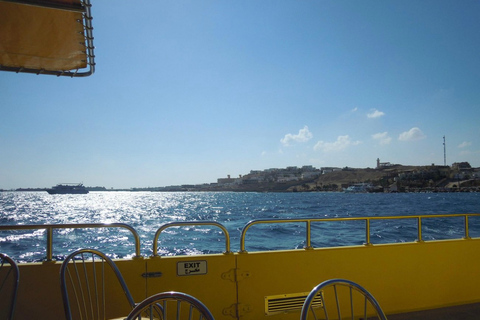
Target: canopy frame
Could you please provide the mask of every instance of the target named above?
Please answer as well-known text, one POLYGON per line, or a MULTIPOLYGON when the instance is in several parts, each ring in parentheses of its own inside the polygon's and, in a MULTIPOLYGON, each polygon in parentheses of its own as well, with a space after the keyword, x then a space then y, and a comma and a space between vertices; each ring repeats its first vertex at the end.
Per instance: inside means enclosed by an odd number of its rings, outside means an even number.
POLYGON ((91 14, 91 5, 90 0, 75 0, 68 2, 41 0, 0 0, 0 3, 11 3, 23 6, 33 6, 50 10, 58 10, 76 13, 81 15, 81 19, 76 19, 76 22, 81 23, 83 27, 83 34, 82 32, 83 42, 79 44, 82 48, 82 52, 86 63, 85 68, 81 68, 66 70, 59 70, 55 69, 17 66, 2 65, 2 61, 0 61, 0 70, 21 73, 27 73, 62 76, 75 77, 84 77, 92 75, 95 70, 95 62, 93 29, 92 22, 93 18, 91 14))

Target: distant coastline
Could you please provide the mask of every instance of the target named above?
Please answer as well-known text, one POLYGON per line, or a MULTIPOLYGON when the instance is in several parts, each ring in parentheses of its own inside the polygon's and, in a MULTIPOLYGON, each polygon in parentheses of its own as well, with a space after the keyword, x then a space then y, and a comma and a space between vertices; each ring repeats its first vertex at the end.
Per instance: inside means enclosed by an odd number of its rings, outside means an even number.
MULTIPOLYGON (((318 169, 311 166, 266 169, 262 171, 254 170, 247 174, 234 178, 229 176, 217 179, 217 183, 208 183, 193 185, 180 185, 170 186, 121 189, 107 188, 102 186, 86 187, 90 191, 129 191, 134 192, 143 191, 160 192, 205 191, 254 192, 342 192, 353 184, 368 183, 371 187, 368 192, 480 192, 480 168, 472 168, 468 162, 455 163, 451 166, 416 166, 394 165, 387 163, 381 163, 377 159, 377 168, 346 168, 327 167, 318 169)), ((46 191, 47 188, 19 188, 14 190, 0 190, 1 191, 22 191, 35 192, 46 191)))

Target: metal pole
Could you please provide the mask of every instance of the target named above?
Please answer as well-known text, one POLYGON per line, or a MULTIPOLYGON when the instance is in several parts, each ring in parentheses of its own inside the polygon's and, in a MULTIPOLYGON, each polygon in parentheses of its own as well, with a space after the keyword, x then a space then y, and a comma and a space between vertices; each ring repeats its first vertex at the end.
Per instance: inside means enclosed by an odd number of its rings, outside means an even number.
POLYGON ((365 221, 366 223, 366 241, 365 245, 371 245, 370 238, 370 219, 367 218, 365 221))
POLYGON ((311 222, 312 221, 308 220, 306 222, 306 244, 305 249, 313 249, 311 245, 311 222))
POLYGON ((423 242, 422 235, 422 222, 421 217, 418 217, 418 237, 417 242, 423 242))
POLYGON ((465 239, 470 239, 469 232, 469 222, 468 215, 465 215, 465 221, 464 219, 465 227, 465 239))
POLYGON ((48 227, 46 228, 47 232, 47 246, 46 251, 47 256, 46 261, 52 261, 53 259, 53 227, 48 227))
POLYGON ((443 136, 443 140, 444 152, 444 166, 446 166, 446 147, 445 136, 443 136))

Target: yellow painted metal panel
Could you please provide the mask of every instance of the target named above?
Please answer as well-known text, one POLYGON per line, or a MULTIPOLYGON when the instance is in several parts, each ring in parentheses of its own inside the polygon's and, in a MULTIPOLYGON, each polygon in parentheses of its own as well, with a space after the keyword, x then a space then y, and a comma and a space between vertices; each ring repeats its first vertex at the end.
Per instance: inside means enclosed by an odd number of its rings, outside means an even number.
MULTIPOLYGON (((397 244, 303 250, 261 252, 236 254, 165 257, 116 261, 135 300, 139 301, 148 296, 158 292, 173 290, 188 293, 202 300, 212 312, 216 319, 272 319, 298 319, 299 311, 266 315, 265 306, 266 297, 296 294, 309 291, 320 282, 333 278, 344 278, 357 282, 373 294, 387 314, 397 313, 480 302, 480 280, 478 276, 480 263, 480 239, 469 239, 397 244), (150 278, 141 277, 145 272, 155 276, 150 278)), ((63 319, 63 312, 59 276, 60 262, 20 264, 20 287, 16 315, 16 319, 63 319)), ((114 303, 111 308, 119 308, 114 303)))
MULTIPOLYGON (((146 279, 141 275, 145 273, 146 267, 146 263, 145 259, 132 259, 130 260, 114 260, 123 277, 128 288, 135 302, 139 302, 146 298, 145 292, 146 290, 146 279)), ((116 290, 112 295, 115 300, 120 302, 112 304, 110 314, 116 314, 116 316, 125 316, 130 311, 127 307, 124 297, 124 295, 119 287, 115 285, 116 290), (121 303, 125 308, 119 312, 121 303)), ((113 277, 112 281, 117 281, 113 277)))
POLYGON ((232 254, 218 255, 181 256, 175 257, 161 257, 147 259, 147 266, 148 272, 155 274, 161 273, 161 276, 149 278, 147 282, 147 294, 150 295, 160 292, 167 291, 180 291, 194 296, 202 301, 214 315, 216 320, 224 319, 229 320, 234 319, 229 313, 235 313, 236 295, 235 270, 235 255, 232 254))
MULTIPOLYGON (((359 283, 372 293, 386 312, 390 314, 480 301, 480 277, 474 277, 480 265, 480 258, 478 254, 480 247, 480 240, 457 240, 357 247, 330 248, 310 250, 282 251, 240 254, 237 258, 238 269, 250 274, 238 282, 239 304, 247 306, 241 319, 259 319, 265 317, 265 296, 285 294, 308 291, 321 282, 333 278, 345 278, 359 283)), ((287 313, 268 316, 268 319, 298 319, 299 313, 287 313)))
MULTIPOLYGON (((19 264, 20 273, 20 277, 18 297, 15 313, 15 319, 65 319, 63 303, 60 288, 60 272, 61 262, 46 262, 44 263, 39 263, 19 264)), ((137 301, 142 301, 145 297, 145 292, 146 280, 141 276, 145 271, 145 262, 142 258, 132 260, 119 260, 115 261, 121 272, 133 297, 137 301)), ((122 316, 128 314, 128 306, 125 302, 123 293, 117 284, 116 279, 112 278, 111 284, 107 282, 106 286, 112 289, 110 293, 112 304, 110 305, 111 309, 107 313, 113 316, 122 316)))
POLYGON ((18 296, 15 312, 15 319, 64 319, 65 315, 63 305, 60 288, 60 263, 49 262, 39 263, 19 264, 20 278, 18 296))

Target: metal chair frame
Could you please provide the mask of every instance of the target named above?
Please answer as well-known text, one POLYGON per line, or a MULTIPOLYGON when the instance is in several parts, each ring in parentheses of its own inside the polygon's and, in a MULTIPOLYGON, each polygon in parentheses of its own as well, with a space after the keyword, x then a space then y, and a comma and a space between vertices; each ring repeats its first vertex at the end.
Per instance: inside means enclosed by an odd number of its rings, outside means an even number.
MULTIPOLYGON (((213 316, 209 310, 201 301, 194 297, 185 293, 172 291, 169 292, 164 292, 155 294, 147 298, 138 304, 127 317, 126 320, 139 320, 146 317, 141 315, 146 313, 148 319, 167 319, 166 315, 167 315, 170 309, 171 305, 169 306, 168 302, 173 302, 174 306, 176 309, 176 319, 187 319, 192 320, 196 309, 199 315, 198 320, 214 320, 213 316), (187 305, 187 312, 182 314, 181 311, 181 307, 182 303, 187 305)), ((169 316, 168 319, 172 319, 169 316)))
POLYGON ((367 314, 368 301, 372 307, 380 320, 387 320, 385 315, 379 304, 373 296, 364 288, 358 284, 352 281, 343 279, 331 279, 321 283, 314 288, 307 297, 303 305, 300 320, 307 320, 309 313, 313 314, 315 320, 317 316, 312 305, 315 297, 320 295, 322 303, 321 309, 323 309, 325 318, 327 320, 331 319, 328 314, 325 302, 324 290, 328 287, 333 287, 336 303, 337 317, 333 319, 346 319, 342 317, 339 298, 337 290, 337 287, 341 286, 349 288, 350 302, 350 307, 351 319, 354 320, 355 310, 354 312, 353 295, 354 290, 365 297, 363 312, 364 319, 370 319, 367 314))
POLYGON ((81 249, 72 253, 66 258, 62 264, 60 272, 61 289, 66 319, 69 320, 73 319, 70 302, 75 302, 81 319, 106 319, 106 296, 105 273, 109 266, 116 277, 132 310, 135 306, 135 302, 117 266, 110 258, 100 251, 92 249, 81 249), (87 268, 87 261, 91 262, 91 268, 87 268), (71 289, 71 294, 69 295, 68 285, 71 289))
POLYGON ((0 296, 10 296, 11 298, 10 310, 8 312, 8 317, 5 319, 9 320, 13 319, 17 297, 18 288, 19 282, 19 269, 17 263, 11 258, 7 254, 0 253, 0 269, 8 268, 5 274, 5 277, 0 278, 0 296), (4 288, 9 281, 10 276, 13 278, 13 288, 9 295, 4 288), (9 267, 6 267, 8 263, 9 267))

